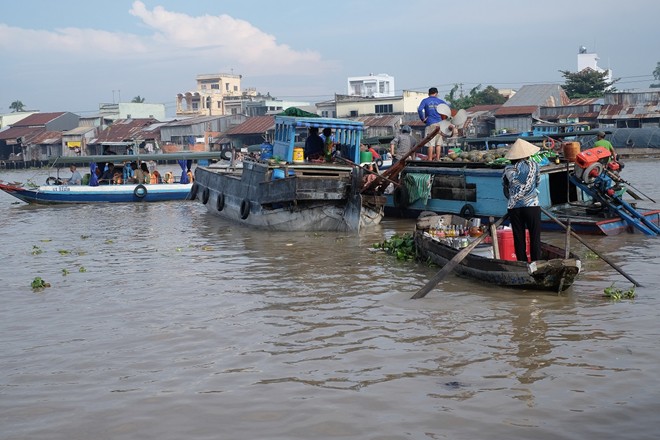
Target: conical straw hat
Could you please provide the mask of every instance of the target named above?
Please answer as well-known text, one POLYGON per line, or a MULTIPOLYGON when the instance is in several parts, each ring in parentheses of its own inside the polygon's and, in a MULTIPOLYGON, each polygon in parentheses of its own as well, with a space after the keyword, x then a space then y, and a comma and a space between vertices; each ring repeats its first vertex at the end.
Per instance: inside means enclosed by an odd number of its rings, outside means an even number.
POLYGON ((505 157, 506 159, 513 160, 526 158, 539 152, 540 148, 534 145, 529 142, 519 138, 515 142, 506 154, 505 157))

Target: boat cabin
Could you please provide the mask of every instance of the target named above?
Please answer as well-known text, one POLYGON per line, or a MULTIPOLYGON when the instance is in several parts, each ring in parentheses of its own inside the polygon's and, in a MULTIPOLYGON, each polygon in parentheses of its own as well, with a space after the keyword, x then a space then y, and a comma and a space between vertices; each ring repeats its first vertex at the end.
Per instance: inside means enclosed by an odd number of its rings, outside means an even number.
POLYGON ((301 148, 297 142, 298 136, 303 133, 298 131, 303 128, 306 132, 311 127, 318 127, 320 132, 325 128, 332 128, 337 150, 343 158, 356 163, 360 163, 360 147, 364 126, 363 122, 332 118, 281 116, 277 115, 275 119, 275 130, 273 142, 273 156, 290 163, 294 162, 294 148, 301 148))

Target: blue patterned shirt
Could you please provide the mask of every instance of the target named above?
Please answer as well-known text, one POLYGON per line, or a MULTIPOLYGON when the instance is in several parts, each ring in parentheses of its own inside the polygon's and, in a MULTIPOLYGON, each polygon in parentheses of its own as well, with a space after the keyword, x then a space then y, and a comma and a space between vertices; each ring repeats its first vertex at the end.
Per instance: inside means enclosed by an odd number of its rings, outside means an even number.
POLYGON ((540 180, 539 164, 533 160, 525 159, 513 164, 506 166, 503 175, 503 186, 504 194, 508 199, 508 209, 527 207, 534 206, 539 206, 538 193, 538 187, 540 180))

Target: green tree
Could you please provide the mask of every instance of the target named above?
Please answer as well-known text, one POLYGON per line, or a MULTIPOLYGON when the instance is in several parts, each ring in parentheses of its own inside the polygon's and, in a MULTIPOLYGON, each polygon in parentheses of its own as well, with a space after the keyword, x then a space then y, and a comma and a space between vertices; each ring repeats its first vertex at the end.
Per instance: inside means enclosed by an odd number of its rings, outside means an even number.
POLYGON ((461 94, 457 97, 456 95, 459 89, 459 85, 455 84, 449 94, 445 96, 445 100, 451 102, 452 106, 457 109, 466 109, 476 105, 503 104, 508 99, 500 94, 498 90, 494 87, 489 85, 485 89, 481 90, 481 84, 471 89, 468 95, 464 96, 461 94))
POLYGON ((146 98, 143 98, 138 95, 139 96, 134 97, 131 102, 134 103, 144 103, 145 99, 146 98))
POLYGON ((15 100, 17 101, 12 102, 9 107, 12 111, 13 112, 20 112, 24 111, 24 104, 19 100, 15 100))
POLYGON ((579 72, 559 71, 564 77, 566 81, 563 87, 565 91, 570 99, 579 98, 595 98, 602 97, 606 90, 616 91, 610 87, 615 83, 621 79, 619 78, 607 82, 607 72, 600 72, 587 68, 579 72))
MULTIPOLYGON (((660 62, 657 62, 656 67, 653 72, 653 77, 654 75, 655 80, 660 81, 660 62)), ((651 88, 660 88, 660 83, 655 83, 650 85, 651 88)))

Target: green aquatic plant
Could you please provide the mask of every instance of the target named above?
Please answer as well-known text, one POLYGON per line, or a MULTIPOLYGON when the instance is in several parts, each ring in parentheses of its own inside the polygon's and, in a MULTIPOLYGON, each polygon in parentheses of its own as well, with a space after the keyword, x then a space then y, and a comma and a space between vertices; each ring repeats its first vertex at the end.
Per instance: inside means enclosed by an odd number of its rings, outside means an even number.
POLYGON ((636 295, 635 292, 635 287, 634 285, 630 288, 624 291, 616 286, 613 282, 612 285, 604 289, 604 296, 609 298, 614 301, 620 301, 623 299, 634 299, 636 295))
POLYGON ((393 235, 390 239, 385 240, 381 243, 374 244, 374 248, 383 250, 389 254, 394 255, 399 261, 408 261, 416 259, 416 252, 413 237, 411 233, 406 233, 401 235, 397 234, 393 235))
POLYGON ((70 251, 66 250, 58 250, 58 253, 61 255, 66 255, 70 254, 70 251))
POLYGON ((65 276, 69 274, 70 273, 68 269, 64 268, 63 270, 62 268, 62 275, 65 276))
POLYGON ((40 277, 35 277, 31 283, 31 287, 36 290, 52 286, 50 284, 46 282, 40 277))
POLYGON ((79 272, 82 273, 86 272, 87 271, 85 267, 81 266, 79 268, 79 272))
POLYGON ((43 251, 39 246, 33 245, 32 251, 32 255, 37 255, 43 253, 43 251))
POLYGON ((595 260, 593 259, 598 259, 600 258, 599 255, 594 252, 590 251, 589 251, 584 255, 584 259, 595 260))

